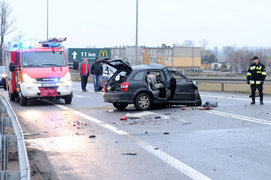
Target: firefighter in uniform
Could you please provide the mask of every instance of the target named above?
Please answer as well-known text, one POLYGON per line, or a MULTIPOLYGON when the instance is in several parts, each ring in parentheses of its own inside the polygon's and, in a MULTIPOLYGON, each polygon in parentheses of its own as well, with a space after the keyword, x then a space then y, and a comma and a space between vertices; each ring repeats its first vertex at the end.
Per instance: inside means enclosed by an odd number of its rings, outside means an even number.
POLYGON ((260 104, 263 105, 263 87, 264 81, 266 77, 266 70, 265 65, 264 65, 259 62, 259 58, 256 56, 255 56, 251 59, 253 62, 250 66, 247 73, 247 84, 250 84, 251 92, 251 96, 252 100, 251 105, 254 105, 255 103, 255 95, 256 89, 258 89, 260 98, 260 104))

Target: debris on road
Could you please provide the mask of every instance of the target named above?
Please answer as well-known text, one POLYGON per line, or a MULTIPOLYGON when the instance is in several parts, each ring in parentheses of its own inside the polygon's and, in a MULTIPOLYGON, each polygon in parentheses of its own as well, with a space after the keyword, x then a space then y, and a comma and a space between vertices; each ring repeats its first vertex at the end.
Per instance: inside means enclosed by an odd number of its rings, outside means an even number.
POLYGON ((123 117, 121 117, 120 120, 125 121, 127 120, 127 117, 125 116, 123 117))
POLYGON ((114 112, 114 110, 112 108, 111 110, 107 110, 107 112, 114 112))
POLYGON ((140 119, 140 117, 136 117, 130 116, 131 117, 127 116, 126 115, 127 119, 140 119))
POLYGON ((204 105, 203 103, 203 107, 218 107, 218 103, 216 102, 211 102, 207 101, 204 105))
POLYGON ((97 136, 94 135, 90 135, 89 138, 95 138, 97 136))
POLYGON ((211 106, 207 107, 204 107, 198 109, 200 110, 212 110, 211 106))
POLYGON ((182 125, 188 125, 193 123, 189 122, 187 123, 182 123, 182 125))
POLYGON ((74 121, 74 122, 73 126, 77 126, 75 125, 87 127, 92 126, 90 124, 77 121, 74 121))
POLYGON ((167 135, 169 134, 169 132, 165 132, 162 134, 167 135))
POLYGON ((137 153, 122 153, 122 155, 137 155, 137 153))
POLYGON ((80 133, 76 133, 76 135, 84 135, 84 133, 82 132, 78 132, 80 133))
POLYGON ((186 108, 181 108, 181 110, 186 110, 186 108))

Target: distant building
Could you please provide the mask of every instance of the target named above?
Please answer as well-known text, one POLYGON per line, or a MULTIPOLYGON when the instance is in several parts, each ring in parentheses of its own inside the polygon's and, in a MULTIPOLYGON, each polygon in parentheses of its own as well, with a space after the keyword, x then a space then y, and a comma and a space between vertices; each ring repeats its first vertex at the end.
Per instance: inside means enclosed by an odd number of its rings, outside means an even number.
MULTIPOLYGON (((130 65, 147 64, 155 63, 163 65, 168 67, 171 69, 184 69, 186 70, 190 68, 196 68, 201 69, 201 47, 180 47, 175 46, 171 47, 164 44, 160 47, 141 47, 143 46, 137 48, 137 62, 136 59, 136 50, 135 46, 131 46, 107 47, 103 49, 97 48, 89 48, 81 49, 76 54, 77 56, 82 55, 89 55, 88 51, 92 50, 93 51, 98 52, 102 51, 105 56, 101 57, 110 57, 114 59, 119 59, 124 60, 130 63, 130 65)), ((71 58, 75 56, 74 51, 75 53, 76 48, 69 48, 69 57, 71 58)))
POLYGON ((201 47, 174 47, 173 50, 173 67, 177 69, 187 69, 191 68, 191 67, 200 69, 201 67, 201 47))
POLYGON ((201 47, 173 47, 167 46, 163 43, 161 47, 145 47, 143 51, 143 64, 147 64, 156 63, 161 64, 170 68, 175 69, 188 69, 192 67, 201 69, 201 47))
POLYGON ((143 47, 138 47, 138 62, 136 62, 136 57, 135 55, 136 51, 135 46, 124 46, 122 47, 118 47, 110 48, 111 56, 111 58, 115 59, 119 59, 124 60, 128 62, 132 65, 135 65, 142 64, 143 54, 142 55, 143 49, 143 47))
POLYGON ((163 43, 161 47, 154 48, 156 47, 145 47, 143 51, 143 64, 149 64, 154 63, 161 64, 168 67, 173 67, 173 60, 172 62, 173 54, 173 50, 171 47, 167 46, 164 44, 163 43))

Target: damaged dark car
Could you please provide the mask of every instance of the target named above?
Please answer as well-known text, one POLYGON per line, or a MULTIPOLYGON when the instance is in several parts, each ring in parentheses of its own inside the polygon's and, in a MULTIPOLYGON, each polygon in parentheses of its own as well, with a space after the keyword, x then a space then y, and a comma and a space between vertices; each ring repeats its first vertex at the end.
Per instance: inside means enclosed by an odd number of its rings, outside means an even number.
POLYGON ((120 110, 124 110, 129 104, 133 104, 137 110, 147 110, 156 105, 186 105, 197 106, 202 104, 201 98, 198 89, 197 83, 194 81, 187 78, 180 73, 176 71, 170 70, 166 67, 162 65, 158 64, 154 64, 130 66, 127 62, 120 60, 102 60, 102 62, 116 69, 116 71, 111 77, 104 85, 104 92, 103 96, 104 102, 112 103, 114 107, 120 110))

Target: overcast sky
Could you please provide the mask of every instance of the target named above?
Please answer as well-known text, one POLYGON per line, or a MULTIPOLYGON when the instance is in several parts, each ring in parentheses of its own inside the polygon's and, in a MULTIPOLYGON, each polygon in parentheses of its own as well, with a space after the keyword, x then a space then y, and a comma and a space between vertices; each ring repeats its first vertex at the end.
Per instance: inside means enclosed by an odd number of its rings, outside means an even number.
MULTIPOLYGON (((176 43, 181 44, 186 40, 192 40, 196 46, 200 46, 198 42, 203 39, 209 40, 207 48, 211 49, 215 46, 222 47, 227 45, 241 47, 245 46, 262 47, 270 47, 271 41, 271 0, 138 0, 139 5, 138 12, 138 45, 142 45, 154 47, 160 46, 164 43, 170 46, 176 43)), ((94 47, 98 48, 119 46, 126 45, 135 45, 136 33, 136 0, 48 0, 49 4, 49 37, 68 37, 67 41, 63 45, 70 48, 79 48, 94 47)), ((8 42, 21 31, 25 40, 33 39, 38 41, 47 39, 47 0, 5 0, 10 4, 13 9, 13 15, 17 20, 15 25, 18 30, 7 36, 5 41, 8 42)))

